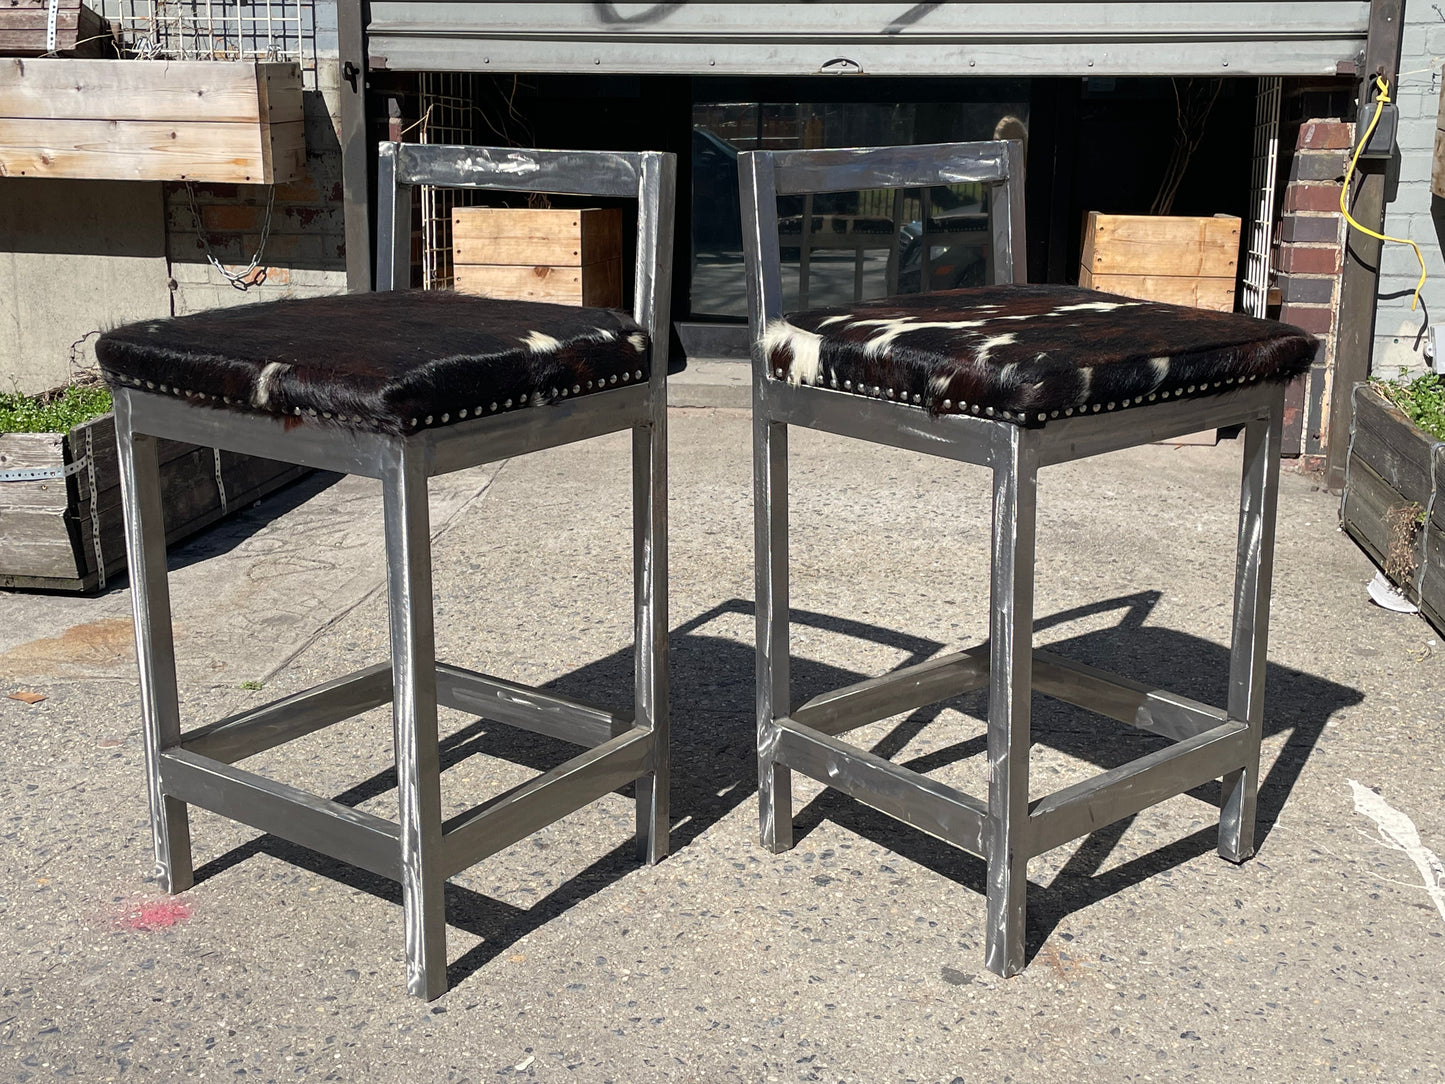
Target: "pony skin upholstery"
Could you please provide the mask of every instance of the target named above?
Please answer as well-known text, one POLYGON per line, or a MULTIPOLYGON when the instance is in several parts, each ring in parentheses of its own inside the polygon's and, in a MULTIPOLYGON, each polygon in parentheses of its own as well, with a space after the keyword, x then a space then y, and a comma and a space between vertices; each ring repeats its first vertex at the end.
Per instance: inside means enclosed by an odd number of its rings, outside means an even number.
POLYGON ((1059 416, 1116 409, 1174 397, 1213 394, 1256 380, 1286 381, 1308 369, 1319 343, 1312 334, 1282 323, 1247 316, 1139 300, 1072 287, 1051 285, 1001 285, 905 296, 790 314, 769 323, 762 340, 770 377, 920 405, 935 414, 977 413, 1035 427, 1059 416))
POLYGON ((327 424, 400 435, 421 429, 645 381, 651 369, 648 337, 629 315, 613 310, 484 298, 445 291, 391 291, 258 303, 171 319, 142 321, 103 334, 95 350, 108 381, 181 396, 216 407, 317 419, 327 424))

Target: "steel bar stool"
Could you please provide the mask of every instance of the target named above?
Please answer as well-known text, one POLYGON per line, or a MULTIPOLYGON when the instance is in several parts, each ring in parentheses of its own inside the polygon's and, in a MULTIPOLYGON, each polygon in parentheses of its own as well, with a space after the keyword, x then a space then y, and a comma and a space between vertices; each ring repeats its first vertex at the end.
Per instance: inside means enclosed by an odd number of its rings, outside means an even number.
POLYGON ((637 838, 643 858, 656 862, 668 852, 666 380, 675 160, 671 154, 543 151, 386 143, 380 147, 380 292, 261 304, 127 326, 101 337, 97 353, 114 390, 145 729, 145 751, 156 859, 166 890, 182 892, 194 882, 186 807, 192 803, 402 883, 408 991, 431 1000, 447 988, 444 881, 475 863, 628 782, 637 780, 637 838), (197 730, 181 733, 157 458, 161 436, 381 479, 388 572, 391 660, 197 730), (610 711, 436 661, 427 487, 430 476, 628 428, 633 433, 635 701, 632 711, 610 711), (638 227, 633 313, 409 290, 412 189, 418 184, 637 200, 638 227), (388 702, 392 703, 400 814, 396 823, 237 768, 242 759, 388 702), (583 746, 581 755, 456 817, 442 821, 437 712, 439 704, 583 746))
POLYGON ((986 966, 1004 976, 1024 967, 1026 866, 1030 858, 1218 777, 1224 780, 1218 853, 1239 863, 1253 852, 1284 381, 1306 368, 1317 347, 1312 335, 1271 321, 1145 302, 1070 287, 1024 285, 1022 159, 1019 143, 992 142, 905 148, 747 153, 740 156, 753 360, 757 582, 758 736, 762 843, 777 853, 792 846, 791 772, 796 770, 987 861, 986 966), (1227 708, 1222 710, 1032 649, 1036 479, 1039 468, 1199 430, 1244 425, 1244 461, 1227 708), (790 694, 787 429, 799 425, 984 466, 994 475, 990 641, 979 647, 902 669, 793 705, 790 694), (1005 284, 783 314, 776 206, 779 195, 940 185, 979 181, 990 189, 992 263, 1005 284), (982 801, 839 740, 850 729, 986 687, 988 796, 982 801), (1173 740, 1174 744, 1036 801, 1029 801, 1030 691, 1038 691, 1173 740))

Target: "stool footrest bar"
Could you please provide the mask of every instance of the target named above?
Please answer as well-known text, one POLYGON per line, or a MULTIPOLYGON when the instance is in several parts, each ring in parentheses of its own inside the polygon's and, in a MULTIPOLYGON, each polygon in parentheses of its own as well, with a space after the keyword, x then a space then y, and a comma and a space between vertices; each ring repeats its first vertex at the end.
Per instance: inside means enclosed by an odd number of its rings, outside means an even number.
POLYGON ((1247 723, 1232 721, 1063 789, 1034 803, 1030 813, 1031 837, 1030 855, 1038 855, 1241 767, 1251 740, 1247 723))
POLYGON ((184 750, 212 760, 232 763, 352 717, 391 701, 393 692, 391 663, 380 663, 367 668, 183 734, 180 744, 184 750))
POLYGON ((825 734, 797 724, 796 720, 784 718, 776 720, 778 761, 895 818, 977 856, 984 857, 984 827, 988 808, 978 799, 825 734))
POLYGON ((1228 721, 1227 713, 1219 709, 1043 651, 1035 650, 1033 654, 1032 685, 1034 690, 1108 717, 1176 741, 1195 736, 1218 727, 1228 721))
POLYGON ((989 679, 989 650, 986 646, 939 657, 819 695, 792 712, 793 723, 829 735, 836 735, 888 717, 942 701, 987 686, 989 679))
POLYGON ((631 713, 621 713, 447 664, 436 666, 438 704, 531 732, 546 735, 588 748, 603 744, 632 724, 631 713))
POLYGON ((652 770, 655 756, 655 734, 643 728, 634 728, 444 823, 442 877, 450 877, 652 770))
POLYGON ((400 840, 398 824, 264 777, 184 750, 171 750, 160 754, 160 776, 166 794, 393 880, 400 880, 400 840))

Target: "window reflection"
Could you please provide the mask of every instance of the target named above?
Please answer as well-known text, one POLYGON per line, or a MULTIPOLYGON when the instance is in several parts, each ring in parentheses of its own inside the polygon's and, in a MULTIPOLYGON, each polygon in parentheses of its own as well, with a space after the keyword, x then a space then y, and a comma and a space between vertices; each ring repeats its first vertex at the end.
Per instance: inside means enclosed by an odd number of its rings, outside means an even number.
MULTIPOLYGON (((693 212, 691 309, 694 315, 738 318, 746 315, 738 202, 738 154, 739 150, 898 145, 998 138, 1026 139, 1028 116, 1026 87, 1017 101, 788 103, 695 102, 692 133, 693 212)), ((982 284, 991 276, 987 192, 981 184, 963 184, 925 190, 874 190, 779 198, 785 308, 844 304, 854 299, 982 284)))

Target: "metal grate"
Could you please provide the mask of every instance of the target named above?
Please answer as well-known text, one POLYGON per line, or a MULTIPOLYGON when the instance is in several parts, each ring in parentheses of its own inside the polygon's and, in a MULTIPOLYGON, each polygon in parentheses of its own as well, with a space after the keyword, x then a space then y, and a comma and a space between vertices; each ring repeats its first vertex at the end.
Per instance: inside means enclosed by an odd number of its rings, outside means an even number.
POLYGON ((1252 185, 1255 197, 1255 207, 1251 222, 1243 287, 1243 306, 1246 312, 1258 317, 1266 316, 1275 201, 1282 81, 1280 77, 1261 77, 1258 82, 1253 148, 1252 185))
MULTIPOLYGON (((471 73, 421 73, 420 78, 420 101, 419 142, 426 144, 475 144, 478 88, 476 76, 471 73)), ((421 186, 423 289, 445 289, 454 285, 451 219, 452 208, 471 204, 476 194, 465 190, 421 186)))
POLYGON ((299 61, 307 71, 315 69, 316 47, 315 0, 103 0, 102 13, 119 30, 125 51, 141 59, 204 60, 264 60, 299 61))

